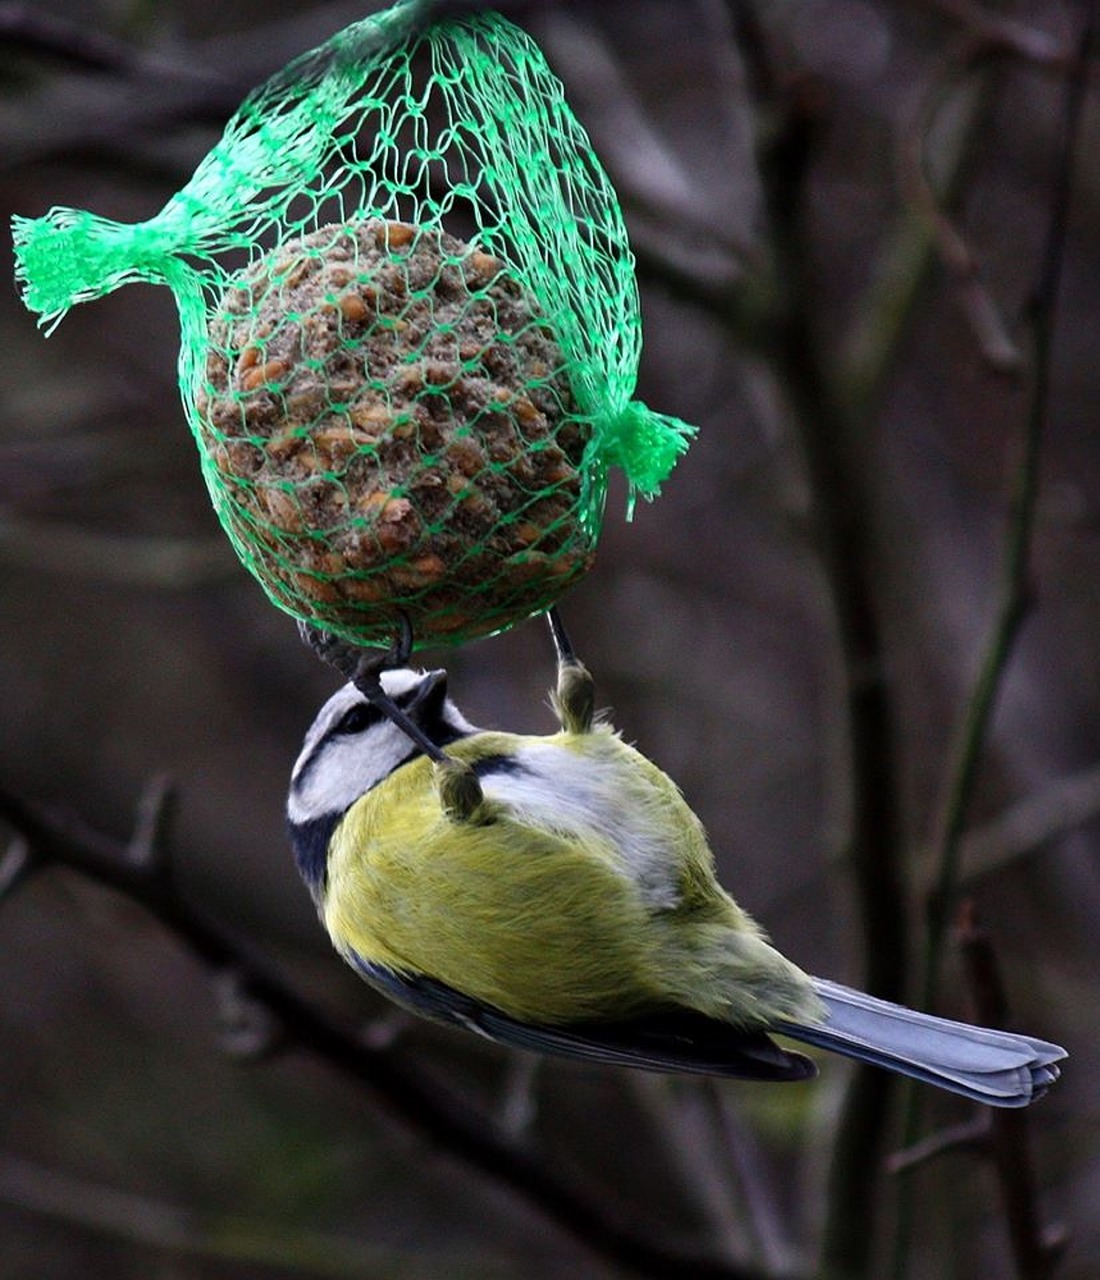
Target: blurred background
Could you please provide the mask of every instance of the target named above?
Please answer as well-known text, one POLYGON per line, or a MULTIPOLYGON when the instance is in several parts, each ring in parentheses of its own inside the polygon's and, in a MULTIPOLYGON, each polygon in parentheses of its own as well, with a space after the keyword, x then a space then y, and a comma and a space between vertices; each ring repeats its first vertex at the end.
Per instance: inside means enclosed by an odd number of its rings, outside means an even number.
MULTIPOLYGON (((1097 1114, 1100 882, 1100 458, 1096 353, 1100 346, 1100 112, 1086 85, 1050 354, 1036 353, 1029 324, 1056 201, 1067 89, 1088 4, 789 0, 753 6, 721 0, 564 1, 501 5, 539 39, 620 193, 638 258, 645 336, 639 396, 701 428, 660 498, 625 521, 626 494, 613 486, 596 568, 562 605, 574 638, 623 734, 676 777, 709 830, 723 880, 793 959, 816 973, 919 1000, 963 724, 975 766, 963 789, 962 840, 937 949, 939 1011, 971 1017, 976 996, 950 927, 958 903, 971 901, 1002 965, 1011 1025, 1068 1046, 1066 1078, 1011 1136, 1041 1225, 1065 1227, 1066 1249, 1021 1271, 995 1165, 971 1144, 896 1175, 883 1162, 907 1142, 970 1121, 967 1104, 925 1090, 906 1130, 906 1089, 870 1083, 831 1060, 813 1085, 771 1086, 659 1078, 521 1056, 393 1013, 331 954, 285 844, 282 813, 288 771, 312 716, 336 684, 236 561, 210 510, 177 392, 178 322, 169 290, 134 286, 72 312, 47 342, 11 284, 0 293, 0 787, 124 840, 151 779, 168 774, 179 794, 171 839, 173 892, 281 971, 287 982, 453 1095, 629 1235, 683 1258, 713 1258, 717 1276, 817 1274, 818 1265, 856 1276, 1090 1276, 1100 1271, 1100 1118, 1097 1114), (966 717, 998 623, 1009 530, 1031 534, 1022 613, 988 725, 966 717), (1045 397, 1039 483, 1029 525, 1014 507, 1039 380, 1045 397)), ((0 1278, 540 1277, 631 1275, 630 1258, 585 1245, 516 1189, 419 1135, 301 1045, 249 1062, 228 1051, 213 974, 140 906, 69 870, 45 867, 0 902, 0 1278)), ((249 87, 377 4, 263 0, 42 0, 0 6, 0 191, 3 221, 63 203, 129 222, 150 217, 187 178, 249 87)), ((539 621, 460 649, 427 656, 450 667, 454 695, 475 723, 548 732, 552 649, 539 621)))

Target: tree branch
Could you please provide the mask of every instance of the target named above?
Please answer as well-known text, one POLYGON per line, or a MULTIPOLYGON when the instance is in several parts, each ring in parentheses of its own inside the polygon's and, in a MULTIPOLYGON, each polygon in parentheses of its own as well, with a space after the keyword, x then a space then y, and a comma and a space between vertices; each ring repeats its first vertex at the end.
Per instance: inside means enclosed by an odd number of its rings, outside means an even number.
POLYGON ((1073 70, 1067 81, 1061 141, 1056 162, 1052 209, 1030 315, 1033 338, 1032 388, 1010 500, 1001 573, 1000 600, 978 676, 960 724, 949 760, 947 791, 937 825, 938 874, 930 902, 923 997, 928 1008, 934 1003, 943 948, 960 872, 960 853, 970 804, 996 704, 1019 632, 1031 602, 1030 561, 1039 490, 1041 450, 1049 410, 1051 347, 1066 238, 1071 187, 1089 57, 1093 36, 1094 8, 1090 0, 1073 70))
POLYGON ((686 1255, 647 1240, 584 1197, 533 1154, 495 1134, 490 1122, 389 1047, 369 1044, 352 1029, 299 996, 272 967, 175 893, 164 847, 163 810, 145 817, 139 856, 135 856, 135 843, 115 840, 70 817, 63 818, 0 790, 0 819, 18 834, 19 872, 13 882, 24 883, 28 874, 52 864, 69 868, 139 903, 216 974, 234 976, 235 998, 254 1002, 278 1028, 281 1047, 295 1046, 326 1061, 329 1066, 366 1088, 390 1115, 420 1137, 504 1188, 596 1255, 634 1275, 662 1280, 769 1280, 766 1272, 728 1262, 686 1255))
MULTIPOLYGON (((816 540, 831 601, 844 680, 851 814, 848 852, 862 933, 866 985, 875 995, 903 999, 907 956, 906 892, 901 864, 893 713, 875 596, 871 505, 863 479, 859 424, 851 420, 828 373, 814 319, 820 311, 805 222, 806 179, 821 118, 821 106, 811 81, 781 81, 752 4, 731 0, 735 28, 758 100, 774 121, 770 144, 762 150, 760 164, 773 257, 775 303, 768 331, 774 345, 768 354, 793 412, 810 484, 816 540)), ((825 1270, 854 1276, 867 1273, 875 1238, 876 1199, 893 1079, 886 1073, 863 1069, 855 1073, 841 1113, 831 1167, 823 1255, 825 1270)))
POLYGON ((898 177, 903 195, 927 226, 940 259, 954 283, 959 306, 969 326, 985 364, 995 373, 1014 377, 1022 371, 1023 355, 1010 335, 1003 316, 983 280, 980 262, 960 229, 948 215, 937 196, 927 169, 927 139, 944 103, 953 99, 969 80, 979 59, 970 43, 949 55, 923 96, 913 121, 905 132, 898 149, 898 177))
MULTIPOLYGON (((1020 1280, 1050 1280, 1067 1240, 1063 1227, 1043 1228, 1038 1202, 1038 1192, 1028 1142, 1028 1116, 1024 1110, 996 1109, 988 1118, 987 1150, 999 1183, 1013 1255, 1020 1280)), ((979 925, 973 904, 964 903, 959 913, 957 936, 977 1021, 986 1026, 1001 1027, 1006 1024, 1007 1002, 996 954, 988 934, 979 925)))
MULTIPOLYGON (((360 1280, 365 1276, 399 1276, 404 1280, 429 1280, 472 1273, 470 1258, 433 1249, 418 1241, 405 1248, 388 1248, 329 1232, 310 1232, 297 1224, 261 1219, 216 1207, 198 1209, 111 1188, 40 1166, 7 1153, 0 1153, 0 1202, 27 1212, 179 1257, 232 1265, 272 1268, 280 1275, 301 1274, 312 1280, 360 1280)), ((515 1275, 515 1266, 507 1258, 478 1252, 477 1275, 484 1280, 504 1280, 515 1275)), ((157 1274, 174 1274, 170 1266, 161 1264, 157 1274)))
MULTIPOLYGON (((1052 340, 1067 233, 1069 205, 1095 19, 1095 0, 1086 0, 1080 38, 1066 83, 1060 142, 1055 162, 1051 212, 1030 314, 1033 352, 1031 396, 1023 426, 1004 539, 999 603, 979 671, 949 754, 946 789, 933 844, 939 851, 937 876, 929 898, 921 999, 924 1008, 935 1006, 949 919, 956 903, 966 822, 996 705, 1014 648, 1031 602, 1030 561, 1039 490, 1041 449, 1049 408, 1052 340)), ((895 1247, 895 1274, 901 1274, 911 1228, 911 1194, 903 1188, 895 1247)), ((919 1132, 919 1093, 910 1087, 907 1095, 903 1146, 913 1146, 919 1132)))

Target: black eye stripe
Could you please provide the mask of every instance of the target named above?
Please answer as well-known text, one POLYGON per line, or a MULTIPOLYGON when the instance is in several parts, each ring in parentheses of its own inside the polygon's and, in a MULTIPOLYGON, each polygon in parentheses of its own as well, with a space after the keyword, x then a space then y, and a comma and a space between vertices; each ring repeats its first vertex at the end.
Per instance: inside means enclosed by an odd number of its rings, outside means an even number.
POLYGON ((374 725, 380 723, 382 718, 381 712, 368 702, 364 701, 354 705, 345 712, 333 727, 331 732, 335 735, 346 736, 354 735, 362 732, 374 725))
MULTIPOLYGON (((364 700, 349 708, 335 724, 330 732, 339 736, 358 734, 375 725, 380 723, 386 718, 380 710, 368 701, 364 700)), ((405 708, 420 689, 418 684, 392 696, 392 700, 398 707, 405 708)))

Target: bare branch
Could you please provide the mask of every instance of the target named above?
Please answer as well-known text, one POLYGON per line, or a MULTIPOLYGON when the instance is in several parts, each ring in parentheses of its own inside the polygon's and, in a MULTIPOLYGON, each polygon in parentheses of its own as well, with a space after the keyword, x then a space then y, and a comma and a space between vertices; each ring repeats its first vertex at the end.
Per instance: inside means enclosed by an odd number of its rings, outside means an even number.
MULTIPOLYGON (((1039 488, 1040 449, 1048 414, 1051 342, 1066 235, 1068 209, 1094 19, 1094 0, 1089 0, 1073 70, 1067 81, 1061 144, 1056 159, 1051 213, 1032 310, 1033 354, 1032 391, 1022 433, 1004 540, 999 604, 975 683, 960 721, 949 757, 944 798, 938 818, 934 846, 938 851, 938 870, 929 901, 927 936, 921 998, 923 1008, 935 1007, 948 921, 957 896, 961 867, 963 834, 997 700, 1020 629, 1030 604, 1030 557, 1039 488)), ((899 1204, 899 1223, 895 1243, 895 1260, 903 1258, 912 1225, 910 1192, 904 1188, 899 1204)), ((916 1089, 908 1089, 903 1146, 914 1146, 919 1128, 919 1103, 916 1089)))
MULTIPOLYGON (((1038 849, 1048 842, 1100 816, 1100 765, 1095 765, 1051 782, 1041 789, 1025 796, 993 820, 968 830, 961 843, 960 882, 969 885, 980 877, 1001 869, 1013 861, 1038 849)), ((925 888, 933 888, 931 879, 925 888)))
POLYGON ((971 0, 923 0, 924 4, 957 24, 965 34, 976 56, 985 50, 1010 55, 1059 73, 1064 72, 1072 66, 1075 56, 1072 47, 1038 28, 1004 14, 987 9, 971 0))
POLYGON ((970 77, 973 65, 972 49, 968 44, 965 51, 954 50, 922 97, 915 118, 905 132, 898 148, 898 177, 903 196, 929 227, 941 260, 955 282, 959 303, 977 342, 980 353, 991 371, 1005 375, 1019 374, 1024 360, 983 280, 979 260, 963 234, 941 205, 929 176, 926 151, 929 135, 938 114, 970 77))
MULTIPOLYGON (((0 790, 0 818, 27 842, 35 869, 58 864, 90 877, 145 907, 216 974, 232 974, 233 1000, 245 1000, 264 1012, 265 1028, 278 1027, 281 1045, 295 1046, 317 1056, 370 1091, 390 1115, 422 1137, 512 1193, 595 1254, 635 1275, 663 1280, 672 1274, 683 1280, 766 1280, 767 1273, 723 1261, 687 1256, 646 1239, 611 1218, 526 1149, 498 1135, 489 1119, 479 1114, 385 1044, 373 1043, 299 996, 272 967, 253 954, 241 942, 175 894, 159 869, 133 859, 130 845, 94 831, 75 818, 61 818, 0 790)), ((247 1043, 264 1047, 263 1037, 247 1043)))
POLYGON ((1090 5, 1074 72, 1067 83, 1061 146, 1056 165, 1051 215, 1032 310, 1034 361, 1031 398, 1023 430, 1005 534, 999 604, 977 680, 959 726, 949 764, 946 793, 938 823, 939 871, 930 906, 924 997, 927 1008, 934 1003, 942 947, 959 877, 961 844, 979 766, 1000 688, 1021 626, 1030 604, 1030 557, 1040 480, 1040 450, 1049 407, 1051 342, 1065 245, 1069 200, 1094 16, 1090 5))
POLYGON ((988 1117, 983 1112, 959 1123, 939 1130, 913 1145, 892 1154, 885 1163, 887 1173, 895 1174, 906 1172, 943 1155, 961 1151, 971 1153, 988 1153, 990 1136, 988 1117))
MULTIPOLYGON (((405 1280, 433 1280, 442 1275, 469 1274, 469 1259, 433 1251, 420 1241, 411 1250, 389 1249, 342 1235, 306 1231, 298 1224, 259 1219, 209 1206, 201 1211, 80 1179, 0 1152, 0 1203, 181 1257, 276 1268, 279 1274, 302 1274, 314 1280, 357 1280, 364 1276, 400 1276, 405 1280)), ((515 1274, 513 1262, 478 1252, 476 1273, 488 1280, 501 1280, 515 1274)))
POLYGON ((172 590, 187 589, 236 577, 240 567, 222 538, 183 538, 111 534, 57 521, 14 516, 0 507, 0 565, 32 572, 37 576, 54 574, 100 582, 110 582, 172 590))
MULTIPOLYGON (((1066 1233, 1062 1227, 1044 1229, 1038 1204, 1038 1192, 1028 1141, 1028 1115, 1023 1111, 999 1109, 988 1117, 988 1149, 999 1183, 1017 1272, 1021 1280, 1049 1280, 1066 1243, 1066 1233)), ((1008 1005, 997 959, 990 937, 980 926, 972 903, 964 903, 959 912, 957 938, 977 1020, 986 1026, 1004 1026, 1008 1005)))

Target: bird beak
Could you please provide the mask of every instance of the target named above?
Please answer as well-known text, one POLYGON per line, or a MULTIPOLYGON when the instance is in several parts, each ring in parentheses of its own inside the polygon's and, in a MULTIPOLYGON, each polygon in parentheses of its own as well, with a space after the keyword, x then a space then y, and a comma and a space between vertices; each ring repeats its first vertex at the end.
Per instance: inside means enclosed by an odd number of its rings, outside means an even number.
POLYGON ((442 716, 447 693, 447 674, 445 670, 440 669, 426 673, 418 685, 412 698, 405 706, 406 713, 420 728, 437 723, 442 716))

